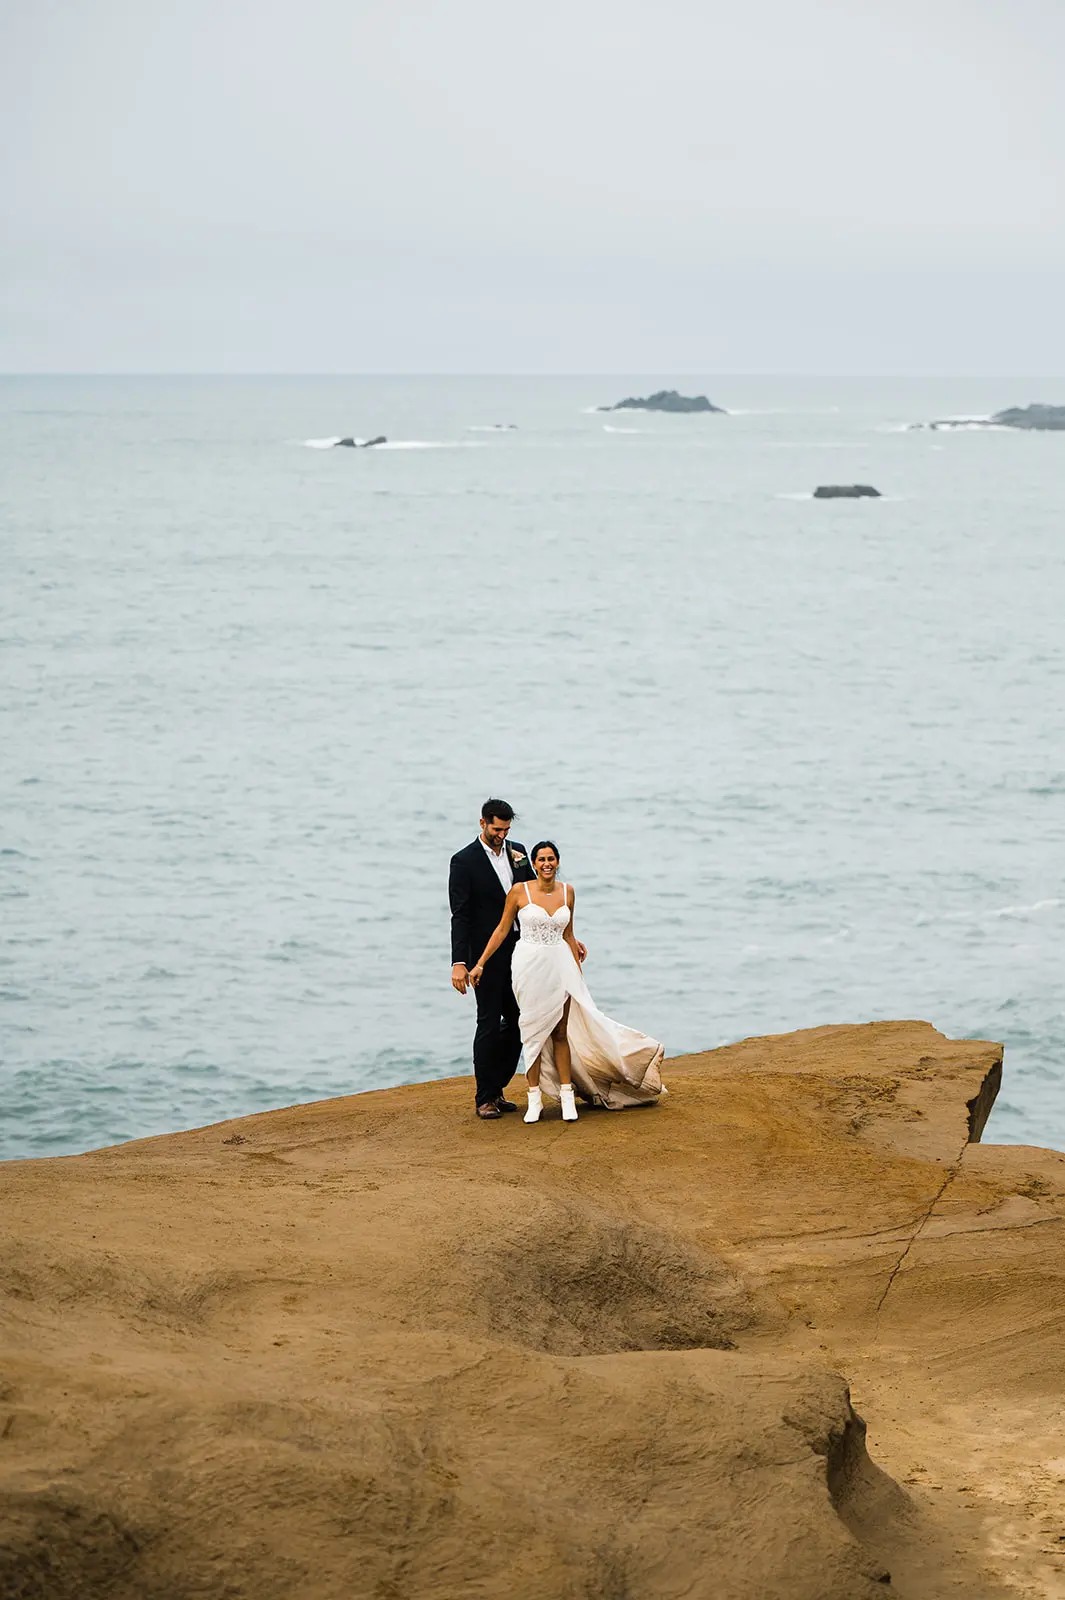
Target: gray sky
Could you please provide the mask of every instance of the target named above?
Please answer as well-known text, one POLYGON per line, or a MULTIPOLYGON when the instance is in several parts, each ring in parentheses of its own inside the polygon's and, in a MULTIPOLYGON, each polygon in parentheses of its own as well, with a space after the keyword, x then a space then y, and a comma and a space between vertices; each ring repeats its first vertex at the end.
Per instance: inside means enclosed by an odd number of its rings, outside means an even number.
POLYGON ((1065 373, 1065 0, 596 0, 393 0, 257 0, 0 0, 0 187, 4 224, 0 270, 0 371, 721 371, 1065 373))

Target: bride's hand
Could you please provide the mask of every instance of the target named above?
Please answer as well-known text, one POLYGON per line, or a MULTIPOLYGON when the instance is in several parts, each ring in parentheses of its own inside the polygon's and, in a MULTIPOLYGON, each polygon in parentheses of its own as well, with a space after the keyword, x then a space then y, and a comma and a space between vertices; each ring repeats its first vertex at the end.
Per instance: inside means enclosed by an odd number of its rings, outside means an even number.
POLYGON ((578 958, 579 963, 583 965, 587 958, 588 953, 587 948, 580 940, 575 940, 578 958))
POLYGON ((471 985, 476 988, 478 985, 483 974, 483 965, 477 964, 470 970, 468 975, 471 985))

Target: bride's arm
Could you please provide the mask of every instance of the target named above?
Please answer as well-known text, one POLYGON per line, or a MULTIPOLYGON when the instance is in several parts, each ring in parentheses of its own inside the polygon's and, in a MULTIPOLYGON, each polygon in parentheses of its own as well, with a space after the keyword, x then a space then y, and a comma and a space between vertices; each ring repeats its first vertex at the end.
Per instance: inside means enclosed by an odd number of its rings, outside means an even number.
POLYGON ((511 929, 520 901, 517 887, 510 890, 507 896, 502 917, 477 963, 470 971, 470 980, 476 986, 487 962, 499 947, 511 929))
POLYGON ((575 937, 574 928, 575 889, 569 883, 566 887, 567 900, 570 910, 570 917, 563 936, 570 948, 579 967, 582 963, 585 953, 584 947, 575 937))

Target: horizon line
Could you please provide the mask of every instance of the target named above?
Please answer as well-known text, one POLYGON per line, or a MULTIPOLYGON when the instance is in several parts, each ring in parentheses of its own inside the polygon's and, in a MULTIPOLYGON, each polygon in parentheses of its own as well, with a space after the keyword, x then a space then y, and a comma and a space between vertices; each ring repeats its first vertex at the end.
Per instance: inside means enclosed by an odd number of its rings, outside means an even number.
MULTIPOLYGON (((515 378, 545 379, 566 378, 653 378, 652 371, 631 369, 571 369, 555 371, 502 370, 398 369, 336 370, 314 369, 251 369, 243 370, 146 368, 142 369, 84 368, 0 369, 0 378, 211 378, 232 379, 255 378, 515 378)), ((1065 378, 1065 371, 1026 371, 915 369, 882 371, 782 369, 671 370, 672 378, 726 379, 737 378, 883 379, 936 378, 1043 379, 1065 378)))

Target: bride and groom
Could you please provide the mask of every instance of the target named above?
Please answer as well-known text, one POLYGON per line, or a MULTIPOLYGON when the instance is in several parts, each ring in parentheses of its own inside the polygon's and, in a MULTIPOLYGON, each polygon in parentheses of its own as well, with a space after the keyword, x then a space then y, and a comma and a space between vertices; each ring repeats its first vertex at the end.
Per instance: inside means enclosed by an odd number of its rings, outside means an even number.
POLYGON ((652 1102, 665 1092, 660 1076, 663 1048, 658 1042, 608 1018, 595 1005, 581 972, 586 950, 573 932, 574 888, 559 879, 559 851, 552 841, 540 841, 529 855, 508 837, 515 812, 505 800, 489 799, 482 808, 479 837, 451 858, 449 883, 453 987, 462 995, 472 986, 476 992, 477 1018, 473 1049, 477 1117, 491 1121, 519 1108, 503 1097, 524 1047, 528 1088, 526 1123, 540 1120, 544 1092, 560 1101, 563 1121, 577 1120, 576 1098, 613 1110, 652 1102))

